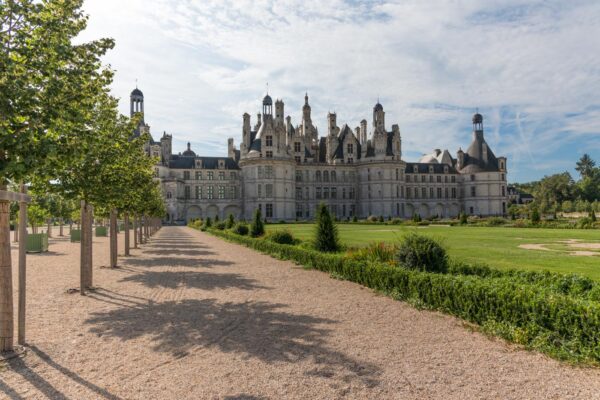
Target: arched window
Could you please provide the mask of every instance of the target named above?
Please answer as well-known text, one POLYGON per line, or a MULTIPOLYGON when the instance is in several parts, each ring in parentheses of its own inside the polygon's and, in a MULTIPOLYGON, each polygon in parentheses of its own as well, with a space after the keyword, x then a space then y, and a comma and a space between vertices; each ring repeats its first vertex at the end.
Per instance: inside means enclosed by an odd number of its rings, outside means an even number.
POLYGON ((318 182, 322 181, 321 180, 321 171, 316 171, 315 174, 315 180, 318 182))
POLYGON ((167 199, 171 199, 172 198, 172 194, 170 191, 166 193, 166 197, 167 199))
POLYGON ((325 170, 327 171, 323 171, 323 182, 329 182, 329 171, 325 170))
POLYGON ((336 178, 336 173, 337 172, 333 171, 331 173, 331 182, 336 182, 337 176, 336 178))

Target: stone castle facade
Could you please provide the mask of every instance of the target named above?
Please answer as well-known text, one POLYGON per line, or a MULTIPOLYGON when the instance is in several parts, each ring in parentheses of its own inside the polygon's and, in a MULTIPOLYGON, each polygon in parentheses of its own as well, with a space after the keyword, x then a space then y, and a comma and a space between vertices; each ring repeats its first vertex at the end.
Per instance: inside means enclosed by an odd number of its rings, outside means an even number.
MULTIPOLYGON (((222 219, 232 214, 237 218, 250 219, 257 208, 270 221, 313 219, 318 204, 324 202, 339 219, 365 218, 371 215, 388 217, 411 218, 415 213, 423 217, 455 217, 462 211, 474 216, 505 215, 507 206, 507 161, 505 157, 496 157, 484 139, 483 118, 479 112, 473 116, 472 141, 467 151, 459 150, 454 158, 447 150, 436 149, 416 162, 402 160, 402 141, 399 127, 396 123, 387 131, 383 106, 379 102, 374 106, 371 128, 365 119, 354 130, 345 124, 339 127, 335 113, 329 113, 326 137, 321 137, 311 118, 311 108, 306 94, 300 124, 294 127, 289 116, 285 117, 283 101, 265 95, 261 110, 252 126, 250 114, 243 114, 242 139, 238 150, 233 139, 228 139, 228 153, 226 157, 199 156, 188 146, 184 153, 172 154, 172 136, 164 133, 159 141, 152 140, 145 146, 148 154, 158 159, 155 172, 161 183, 167 207, 166 223, 182 223, 193 219, 218 216, 222 219)), ((137 87, 131 94, 131 113, 143 112, 143 94, 137 87)), ((151 129, 142 119, 136 132, 151 129)))

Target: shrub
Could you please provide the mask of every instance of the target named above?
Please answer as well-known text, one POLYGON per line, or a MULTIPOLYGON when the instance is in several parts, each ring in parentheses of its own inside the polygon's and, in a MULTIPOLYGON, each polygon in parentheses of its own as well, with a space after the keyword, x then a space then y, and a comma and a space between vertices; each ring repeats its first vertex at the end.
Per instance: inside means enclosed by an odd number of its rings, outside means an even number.
POLYGON ((382 223, 384 222, 384 218, 381 214, 378 219, 378 222, 382 223))
POLYGON ((489 217, 491 218, 487 219, 486 224, 488 226, 500 226, 505 224, 506 222, 507 221, 503 218, 499 217, 489 217))
POLYGON ((297 243, 297 241, 289 230, 277 230, 268 234, 267 239, 273 242, 280 244, 285 244, 292 245, 297 243))
POLYGON ((534 224, 538 224, 541 220, 541 218, 539 212, 537 208, 533 208, 533 209, 531 213, 531 222, 534 224))
POLYGON ((468 219, 466 213, 462 212, 461 212, 459 216, 459 221, 461 225, 466 225, 468 223, 468 219))
POLYGON ((356 215, 355 214, 352 218, 352 222, 358 222, 358 219, 356 215))
POLYGON ((589 219, 590 217, 591 222, 594 222, 594 224, 597 220, 595 213, 596 212, 592 209, 589 214, 589 219))
POLYGON ((334 252, 340 249, 337 227, 334 223, 327 207, 323 202, 318 207, 316 219, 316 229, 314 243, 314 249, 325 252, 334 252))
POLYGON ((217 214, 214 219, 215 224, 217 222, 219 222, 219 217, 217 214))
POLYGON ((401 266, 410 269, 423 271, 445 273, 448 268, 448 257, 444 248, 435 240, 426 236, 412 233, 405 236, 398 247, 397 255, 397 259, 401 266))
POLYGON ((261 218, 261 213, 260 209, 256 209, 254 215, 253 221, 250 227, 250 233, 252 237, 258 237, 264 235, 265 231, 264 226, 264 224, 261 218))
POLYGON ((203 227, 206 229, 211 227, 212 226, 212 222, 210 217, 207 217, 204 222, 203 227))
POLYGON ((412 219, 413 222, 417 223, 422 221, 422 219, 419 213, 414 213, 412 219))
POLYGON ((249 231, 248 225, 240 222, 235 225, 232 230, 235 233, 243 236, 248 235, 249 231))
POLYGON ((222 221, 218 222, 215 223, 215 228, 219 230, 224 230, 226 227, 226 223, 222 221))
POLYGON ((577 220, 577 225, 576 223, 577 228, 584 229, 590 229, 594 227, 594 224, 590 217, 582 217, 577 220))
POLYGON ((235 220, 233 214, 229 214, 227 219, 226 222, 226 227, 227 229, 231 229, 235 224, 235 220))

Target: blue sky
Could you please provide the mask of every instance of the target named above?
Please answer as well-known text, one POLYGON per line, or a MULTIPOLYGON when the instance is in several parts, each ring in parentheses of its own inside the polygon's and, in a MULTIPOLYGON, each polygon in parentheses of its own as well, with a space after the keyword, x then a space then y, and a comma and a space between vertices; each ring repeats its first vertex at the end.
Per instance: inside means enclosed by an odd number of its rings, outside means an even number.
POLYGON ((117 71, 112 92, 121 99, 121 112, 128 113, 129 94, 137 82, 145 97, 146 118, 156 139, 165 131, 174 135, 174 152, 183 151, 188 140, 198 155, 226 155, 226 138, 233 137, 240 143, 243 112, 251 113, 253 125, 268 83, 271 96, 285 100, 285 112, 298 124, 305 90, 309 93, 315 123, 325 135, 327 111, 337 111, 339 125, 357 126, 362 118, 369 120, 378 97, 385 108, 388 128, 396 122, 401 128, 404 159, 412 161, 435 148, 448 148, 453 155, 460 147, 467 148, 471 138, 471 116, 477 108, 484 116, 485 137, 495 153, 509 157, 509 181, 524 182, 567 169, 574 174, 574 163, 585 151, 600 162, 600 1, 460 1, 278 0, 86 0, 84 8, 89 15, 89 25, 81 40, 103 37, 116 38, 116 47, 104 60, 117 71))

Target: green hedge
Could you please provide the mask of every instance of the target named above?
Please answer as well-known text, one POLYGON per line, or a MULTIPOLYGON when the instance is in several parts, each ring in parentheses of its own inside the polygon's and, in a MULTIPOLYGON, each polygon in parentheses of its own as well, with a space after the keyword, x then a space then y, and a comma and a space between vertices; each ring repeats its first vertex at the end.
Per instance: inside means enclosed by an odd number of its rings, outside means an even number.
POLYGON ((279 258, 292 260, 302 265, 330 273, 336 276, 388 294, 394 298, 404 300, 431 309, 441 310, 482 326, 485 330, 517 343, 539 350, 561 359, 600 365, 600 303, 573 295, 580 293, 574 290, 561 293, 551 286, 552 282, 556 283, 558 277, 551 274, 527 273, 519 277, 514 273, 495 273, 490 269, 480 267, 469 270, 463 265, 461 271, 455 264, 449 273, 444 274, 413 271, 394 266, 350 260, 339 254, 327 254, 295 246, 279 244, 264 240, 236 235, 231 232, 211 230, 212 234, 279 258))

